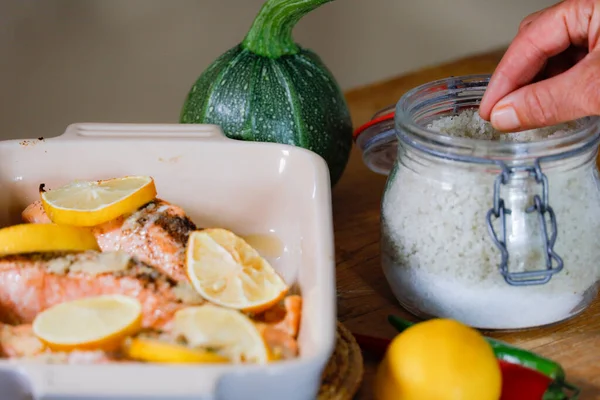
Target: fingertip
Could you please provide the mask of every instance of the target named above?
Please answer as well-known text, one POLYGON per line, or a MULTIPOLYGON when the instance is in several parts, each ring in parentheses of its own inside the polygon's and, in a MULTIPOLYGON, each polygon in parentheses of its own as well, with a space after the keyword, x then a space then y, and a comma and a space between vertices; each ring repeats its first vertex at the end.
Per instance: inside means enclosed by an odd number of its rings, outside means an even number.
POLYGON ((485 101, 485 97, 484 97, 481 102, 478 111, 481 118, 486 121, 490 121, 491 115, 491 107, 487 105, 488 104, 483 101, 485 101))
POLYGON ((506 105, 502 104, 495 106, 491 113, 490 120, 493 128, 499 131, 506 132, 511 132, 518 131, 521 127, 522 124, 515 109, 512 105, 506 105))
POLYGON ((516 89, 516 85, 506 78, 504 76, 501 71, 497 70, 491 77, 481 101, 479 107, 479 113, 482 119, 489 121, 491 120, 491 115, 495 106, 498 104, 496 103, 513 90, 516 89))
POLYGON ((493 78, 489 83, 480 103, 478 111, 481 118, 487 121, 490 121, 491 115, 495 102, 499 99, 497 95, 495 95, 494 91, 493 82, 493 78))

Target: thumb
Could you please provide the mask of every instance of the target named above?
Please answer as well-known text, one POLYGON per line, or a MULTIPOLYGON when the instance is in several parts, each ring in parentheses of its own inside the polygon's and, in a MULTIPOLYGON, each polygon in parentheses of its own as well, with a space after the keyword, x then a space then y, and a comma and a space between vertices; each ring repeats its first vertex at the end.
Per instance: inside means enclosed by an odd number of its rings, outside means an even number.
POLYGON ((596 53, 590 53, 580 62, 564 73, 542 81, 525 86, 509 94, 502 99, 493 107, 490 120, 495 129, 507 132, 538 128, 553 125, 591 115, 600 115, 600 56, 596 53))

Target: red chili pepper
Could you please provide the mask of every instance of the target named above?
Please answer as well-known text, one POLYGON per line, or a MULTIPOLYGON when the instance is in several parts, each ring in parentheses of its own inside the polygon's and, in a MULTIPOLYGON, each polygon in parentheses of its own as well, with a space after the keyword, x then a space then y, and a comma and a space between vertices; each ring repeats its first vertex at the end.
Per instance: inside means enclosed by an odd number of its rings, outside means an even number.
POLYGON ((502 374, 502 389, 501 400, 542 400, 552 382, 550 378, 532 369, 515 364, 510 363, 503 360, 498 360, 502 374))

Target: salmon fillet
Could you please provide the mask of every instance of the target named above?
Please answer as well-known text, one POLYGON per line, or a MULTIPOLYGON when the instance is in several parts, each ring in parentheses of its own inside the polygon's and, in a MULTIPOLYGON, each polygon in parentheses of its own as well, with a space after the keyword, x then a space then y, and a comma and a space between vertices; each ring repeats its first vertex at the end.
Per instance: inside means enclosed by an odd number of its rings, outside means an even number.
MULTIPOLYGON (((0 357, 24 359, 36 362, 70 364, 94 364, 114 362, 127 362, 122 354, 97 351, 52 352, 45 348, 42 342, 37 339, 32 330, 31 324, 11 325, 0 323, 0 357)), ((296 295, 286 297, 282 304, 276 306, 271 310, 257 317, 257 326, 273 354, 283 359, 294 358, 298 353, 297 336, 301 314, 301 297, 296 295)), ((141 337, 149 337, 174 343, 178 341, 169 333, 170 329, 167 325, 164 330, 160 329, 147 329, 141 333, 141 337)))
MULTIPOLYGON (((302 298, 298 295, 289 295, 281 302, 262 314, 254 315, 252 319, 263 338, 271 353, 279 359, 291 359, 297 357, 299 350, 297 338, 302 309, 302 298)), ((187 341, 173 331, 172 326, 167 326, 164 330, 150 329, 140 332, 138 337, 157 340, 178 345, 188 345, 187 341)))
MULTIPOLYGON (((77 351, 66 353, 49 351, 34 335, 30 324, 12 325, 0 323, 0 357, 26 359, 39 362, 48 363, 79 364, 94 364, 112 362, 126 362, 121 354, 111 354, 101 351, 77 351)), ((283 359, 288 359, 296 357, 299 349, 296 341, 301 313, 301 296, 293 295, 286 298, 283 304, 277 306, 272 310, 258 317, 257 325, 272 353, 283 359)), ((142 335, 158 338, 159 337, 170 342, 176 342, 175 338, 169 336, 169 327, 165 326, 165 330, 153 329, 147 329, 142 335)))
MULTIPOLYGON (((156 199, 142 207, 133 213, 91 228, 97 239, 101 251, 124 251, 134 256, 143 262, 161 270, 173 279, 180 281, 186 279, 185 268, 185 250, 189 234, 197 228, 181 208, 160 199, 156 199)), ((31 223, 50 223, 51 221, 46 214, 40 201, 36 201, 27 207, 22 213, 23 221, 31 223)))
POLYGON ((5 357, 27 357, 36 355, 44 351, 44 345, 33 333, 31 324, 20 325, 14 326, 0 323, 0 356, 5 357))
POLYGON ((145 327, 162 327, 171 320, 174 313, 187 305, 196 305, 204 302, 189 283, 176 281, 159 270, 138 260, 124 252, 102 252, 89 251, 80 253, 41 253, 0 257, 0 322, 15 324, 31 323, 38 313, 56 304, 81 298, 107 294, 121 294, 137 298, 142 305, 143 318, 141 323, 145 327))
POLYGON ((104 364, 114 362, 122 362, 120 355, 115 353, 109 353, 99 350, 76 350, 68 352, 54 352, 47 349, 41 341, 33 334, 32 324, 26 324, 14 326, 4 324, 0 324, 0 357, 51 364, 104 364))
POLYGON ((272 352, 283 359, 287 359, 294 358, 299 352, 298 344, 296 339, 298 334, 301 317, 302 303, 302 298, 298 295, 291 295, 284 298, 284 301, 280 304, 255 317, 256 323, 259 331, 272 352))
MULTIPOLYGON (((34 336, 29 325, 38 313, 56 304, 84 297, 115 293, 136 297, 142 304, 144 329, 169 336, 173 313, 186 306, 200 304, 204 302, 190 284, 185 273, 185 250, 189 234, 197 228, 182 209, 157 198, 133 213, 92 228, 102 252, 32 254, 0 258, 0 354, 12 358, 34 358, 47 362, 53 362, 70 363, 78 363, 80 358, 95 363, 119 361, 114 355, 101 352, 81 352, 79 359, 71 354, 61 357, 44 349, 34 336), (2 322, 14 325, 1 325, 2 322)), ((302 297, 290 294, 279 304, 253 318, 267 345, 280 359, 294 358, 299 352, 297 338, 301 316, 302 297)), ((28 223, 52 223, 38 200, 23 211, 22 218, 28 223)))

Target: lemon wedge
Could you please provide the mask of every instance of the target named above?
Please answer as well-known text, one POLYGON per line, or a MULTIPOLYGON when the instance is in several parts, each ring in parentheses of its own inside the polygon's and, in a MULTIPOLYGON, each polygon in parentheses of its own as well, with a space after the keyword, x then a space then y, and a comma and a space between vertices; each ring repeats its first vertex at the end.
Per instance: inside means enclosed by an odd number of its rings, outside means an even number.
POLYGON ((266 343, 254 323, 245 315, 238 311, 209 304, 205 305, 185 308, 176 312, 173 324, 173 334, 184 337, 190 347, 197 348, 197 347, 212 348, 219 354, 236 363, 266 363, 271 359, 266 343))
POLYGON ((161 340, 141 338, 132 338, 126 347, 125 352, 128 357, 134 360, 159 363, 226 363, 230 361, 227 358, 210 351, 191 349, 185 346, 169 343, 161 340))
POLYGON ((15 254, 42 252, 100 250, 95 237, 88 229, 76 227, 51 224, 20 224, 0 229, 0 256, 15 254))
POLYGON ((225 229, 206 229, 193 232, 189 237, 186 256, 186 266, 188 276, 193 286, 202 297, 215 304, 222 306, 249 312, 259 312, 270 308, 284 297, 288 290, 288 286, 272 267, 259 253, 240 237, 225 229))
POLYGON ((37 315, 32 324, 33 333, 49 348, 56 351, 85 350, 101 350, 110 351, 119 348, 125 338, 138 332, 141 327, 142 313, 142 307, 139 301, 132 297, 113 294, 84 298, 62 303, 49 308, 37 315))
POLYGON ((96 181, 76 181, 55 189, 47 191, 40 189, 40 194, 43 207, 47 215, 55 223, 78 226, 93 226, 101 224, 133 211, 155 199, 157 192, 153 178, 146 176, 129 176, 125 177, 96 181))

